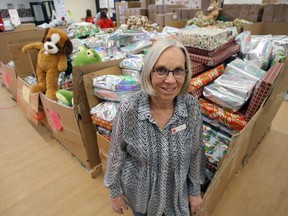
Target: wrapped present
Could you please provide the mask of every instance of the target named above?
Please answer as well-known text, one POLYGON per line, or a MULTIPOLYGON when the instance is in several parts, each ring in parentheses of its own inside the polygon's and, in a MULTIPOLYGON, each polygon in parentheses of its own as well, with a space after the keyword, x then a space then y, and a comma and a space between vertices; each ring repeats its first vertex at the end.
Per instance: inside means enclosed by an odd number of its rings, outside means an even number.
POLYGON ((203 91, 204 87, 200 87, 202 88, 195 89, 190 92, 191 95, 197 98, 199 98, 203 95, 203 91))
POLYGON ((193 77, 199 74, 204 71, 205 71, 211 67, 209 67, 201 63, 197 62, 191 62, 192 76, 193 77))
POLYGON ((140 71, 131 69, 122 69, 122 74, 125 76, 129 76, 131 77, 136 81, 140 83, 141 79, 141 75, 140 71))
POLYGON ((178 40, 182 42, 184 46, 196 48, 204 50, 211 51, 225 44, 231 39, 232 35, 232 31, 231 31, 227 29, 221 29, 201 28, 192 28, 194 29, 187 30, 183 30, 178 32, 178 40))
POLYGON ((205 56, 197 54, 189 54, 190 56, 191 61, 193 61, 201 63, 208 66, 215 66, 221 63, 233 55, 239 52, 240 48, 240 46, 236 44, 232 44, 227 48, 223 50, 216 55, 212 56, 205 56))
POLYGON ((258 110, 266 98, 267 98, 271 91, 275 81, 279 74, 283 72, 284 68, 284 67, 283 63, 275 63, 269 70, 266 74, 264 78, 257 84, 251 98, 251 100, 248 106, 247 111, 245 117, 246 121, 249 121, 254 115, 258 110))
POLYGON ((224 65, 222 64, 215 68, 207 71, 201 74, 196 77, 192 78, 190 84, 190 92, 192 92, 192 91, 200 88, 207 84, 216 78, 220 75, 223 74, 224 69, 224 65))
POLYGON ((100 32, 100 28, 95 25, 91 23, 83 22, 79 22, 81 23, 73 23, 70 25, 69 26, 67 30, 67 33, 70 38, 76 37, 78 38, 90 36, 93 36, 100 32))
POLYGON ((93 78, 93 87, 107 90, 116 92, 119 91, 136 91, 140 90, 140 84, 133 79, 133 78, 129 76, 117 75, 104 75, 100 76, 93 78))
POLYGON ((91 118, 92 116, 92 120, 93 124, 95 124, 102 127, 107 129, 112 130, 113 126, 113 123, 100 119, 95 116, 92 115, 91 118))
POLYGON ((227 73, 218 77, 213 83, 215 88, 220 92, 227 93, 227 94, 232 93, 232 94, 242 98, 243 100, 247 101, 250 97, 257 82, 249 77, 248 77, 241 74, 233 74, 227 73))
POLYGON ((131 55, 126 58, 121 62, 120 61, 119 67, 123 69, 128 69, 141 71, 144 64, 143 62, 144 56, 143 54, 139 54, 137 55, 131 55))
POLYGON ((112 130, 110 130, 106 128, 100 127, 102 126, 97 126, 97 128, 98 132, 102 135, 104 135, 108 137, 111 137, 112 135, 112 130))
POLYGON ((211 118, 219 121, 225 125, 229 128, 239 131, 243 129, 246 125, 247 123, 243 115, 239 113, 233 113, 218 106, 217 105, 202 98, 200 98, 199 101, 202 108, 202 112, 207 116, 211 118))
POLYGON ((257 81, 263 78, 266 73, 267 72, 259 68, 248 62, 246 62, 240 59, 235 59, 235 60, 231 62, 226 66, 225 73, 228 71, 230 72, 228 73, 240 73, 246 76, 249 76, 257 81))
POLYGON ((272 53, 272 43, 270 40, 264 39, 257 44, 257 45, 255 49, 249 50, 247 54, 245 56, 244 60, 253 63, 251 64, 258 66, 256 67, 260 68, 264 70, 267 70, 269 66, 272 53))
POLYGON ((234 112, 237 112, 242 106, 245 102, 246 101, 239 97, 238 97, 235 95, 229 92, 230 93, 224 92, 226 93, 220 92, 214 88, 214 84, 212 82, 212 84, 205 86, 203 92, 204 97, 217 104, 224 108, 225 108, 234 112))
POLYGON ((234 38, 233 36, 232 38, 230 38, 228 42, 213 50, 209 51, 196 48, 192 47, 190 47, 186 46, 187 51, 190 53, 191 53, 207 56, 212 56, 216 55, 220 52, 227 48, 233 44, 234 38))
POLYGON ((149 40, 140 40, 142 41, 138 41, 134 43, 127 45, 121 48, 121 50, 127 53, 132 54, 137 54, 141 52, 146 48, 152 46, 152 42, 149 40))
POLYGON ((213 127, 222 131, 226 133, 227 135, 227 136, 231 137, 236 134, 238 133, 238 132, 234 130, 229 128, 225 125, 217 120, 213 119, 209 117, 204 114, 202 116, 203 122, 213 126, 213 127))
POLYGON ((110 101, 119 102, 125 98, 132 96, 136 91, 111 91, 103 89, 98 88, 94 88, 94 95, 104 100, 110 101))
POLYGON ((207 160, 211 163, 216 165, 217 166, 219 165, 220 161, 222 161, 228 150, 228 146, 230 145, 230 141, 231 139, 227 136, 219 131, 216 131, 206 124, 204 124, 203 127, 203 139, 205 146, 205 155, 207 160))
POLYGON ((115 102, 111 102, 105 101, 101 103, 94 107, 90 110, 90 114, 98 118, 109 122, 113 122, 114 119, 117 113, 118 105, 119 104, 115 102))

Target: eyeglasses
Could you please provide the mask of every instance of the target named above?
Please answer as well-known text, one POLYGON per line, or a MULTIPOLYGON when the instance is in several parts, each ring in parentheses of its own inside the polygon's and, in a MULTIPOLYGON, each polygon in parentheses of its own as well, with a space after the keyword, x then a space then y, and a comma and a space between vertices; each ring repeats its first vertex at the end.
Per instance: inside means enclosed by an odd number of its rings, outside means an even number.
POLYGON ((156 72, 156 74, 159 78, 163 78, 163 79, 167 77, 168 76, 171 71, 175 79, 181 79, 185 77, 188 71, 187 69, 177 68, 173 70, 169 70, 163 67, 158 68, 152 69, 153 72, 156 72))

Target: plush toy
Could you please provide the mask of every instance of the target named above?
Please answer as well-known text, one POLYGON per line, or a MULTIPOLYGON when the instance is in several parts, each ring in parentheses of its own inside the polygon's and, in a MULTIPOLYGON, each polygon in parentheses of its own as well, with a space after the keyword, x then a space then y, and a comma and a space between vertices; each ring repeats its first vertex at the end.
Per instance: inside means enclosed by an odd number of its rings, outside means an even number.
POLYGON ((46 91, 45 95, 52 100, 56 100, 56 92, 58 89, 58 79, 59 73, 67 69, 67 57, 71 54, 73 50, 73 46, 67 35, 64 31, 55 28, 51 28, 46 30, 44 37, 42 42, 37 42, 26 45, 21 49, 26 54, 28 50, 35 49, 39 49, 37 60, 36 74, 38 80, 38 84, 32 86, 31 91, 32 93, 39 92, 44 92, 46 91))
POLYGON ((59 102, 63 104, 68 106, 72 106, 73 104, 73 92, 70 91, 65 89, 61 89, 56 92, 56 96, 59 102))
POLYGON ((84 46, 80 46, 78 49, 78 53, 75 58, 72 62, 73 67, 86 65, 87 64, 102 62, 102 60, 99 54, 93 49, 88 49, 84 46))
POLYGON ((206 16, 204 15, 202 11, 198 11, 195 15, 197 16, 195 17, 201 18, 205 20, 217 20, 217 18, 219 14, 219 9, 218 4, 215 0, 213 3, 211 3, 207 10, 208 10, 208 12, 206 16))

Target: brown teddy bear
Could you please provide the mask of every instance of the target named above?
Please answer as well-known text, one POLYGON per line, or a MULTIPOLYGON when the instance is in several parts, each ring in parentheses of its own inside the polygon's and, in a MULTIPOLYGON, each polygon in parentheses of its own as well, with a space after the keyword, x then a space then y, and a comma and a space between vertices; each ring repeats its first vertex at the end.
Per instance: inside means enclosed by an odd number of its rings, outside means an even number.
POLYGON ((38 81, 38 84, 32 86, 31 91, 32 93, 39 92, 44 92, 46 91, 45 95, 52 100, 56 100, 56 92, 58 89, 58 79, 59 73, 65 71, 67 68, 67 57, 71 54, 73 50, 73 46, 67 35, 64 31, 55 28, 51 28, 46 30, 44 37, 41 42, 37 42, 26 45, 21 49, 26 54, 28 50, 35 49, 39 49, 37 60, 37 64, 36 73, 38 81))
POLYGON ((217 18, 219 14, 219 9, 217 1, 215 1, 211 3, 207 10, 208 12, 206 16, 204 15, 202 11, 200 11, 196 12, 195 16, 199 18, 201 18, 205 20, 217 20, 217 18))

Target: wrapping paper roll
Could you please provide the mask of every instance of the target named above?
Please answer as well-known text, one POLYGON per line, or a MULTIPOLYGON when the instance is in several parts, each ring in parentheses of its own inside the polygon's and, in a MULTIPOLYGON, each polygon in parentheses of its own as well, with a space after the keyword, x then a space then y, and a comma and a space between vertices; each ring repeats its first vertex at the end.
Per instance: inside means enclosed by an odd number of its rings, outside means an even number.
POLYGON ((239 113, 233 113, 222 108, 202 98, 200 98, 199 101, 202 108, 202 112, 207 116, 213 119, 217 120, 225 125, 229 128, 239 131, 243 129, 246 125, 247 123, 243 115, 239 113))
POLYGON ((216 78, 220 75, 223 74, 224 70, 224 65, 222 64, 215 68, 207 71, 191 79, 190 86, 190 92, 192 92, 192 91, 200 88, 207 84, 216 78))

